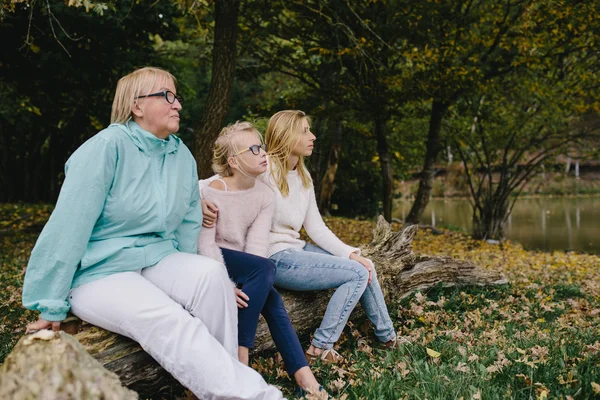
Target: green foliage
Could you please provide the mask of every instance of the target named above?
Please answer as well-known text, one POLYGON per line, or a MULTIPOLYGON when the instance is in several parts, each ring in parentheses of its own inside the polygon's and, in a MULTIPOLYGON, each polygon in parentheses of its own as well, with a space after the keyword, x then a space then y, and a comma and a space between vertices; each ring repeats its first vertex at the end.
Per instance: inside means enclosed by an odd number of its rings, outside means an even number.
MULTIPOLYGON (((598 110, 597 73, 597 2, 513 2, 365 1, 320 0, 281 2, 251 0, 241 3, 236 81, 227 123, 243 118, 263 120, 281 109, 302 109, 312 116, 318 140, 311 167, 318 187, 338 125, 342 126, 342 151, 335 185, 334 202, 347 215, 380 213, 384 183, 382 176, 386 150, 396 181, 417 174, 425 156, 433 99, 451 108, 433 145, 437 152, 467 133, 475 115, 485 121, 486 142, 500 149, 510 136, 488 132, 502 128, 532 132, 535 123, 521 124, 533 103, 538 109, 536 120, 558 129, 566 118, 577 117, 589 110, 598 110), (384 143, 377 147, 376 121, 382 122, 384 143), (486 97, 481 111, 476 101, 486 97)), ((185 99, 180 136, 193 148, 193 130, 201 113, 210 81, 214 2, 202 1, 153 2, 77 1, 42 2, 2 2, 0 25, 4 51, 0 59, 0 91, 13 101, 0 104, 0 128, 11 133, 0 138, 3 155, 0 164, 1 199, 52 200, 57 196, 64 161, 77 146, 108 123, 113 90, 119 76, 139 66, 152 64, 165 67, 179 77, 179 90, 185 99), (13 171, 20 171, 23 179, 15 179, 13 171), (34 29, 28 30, 31 14, 34 29)), ((467 188, 464 175, 457 173, 444 182, 444 186, 467 188)), ((473 145, 481 149, 482 137, 470 137, 473 145)), ((196 157, 211 157, 209 149, 196 157)))
POLYGON ((179 29, 172 19, 181 15, 180 9, 169 3, 148 1, 128 3, 119 2, 99 15, 80 8, 70 7, 62 2, 42 3, 38 2, 16 4, 14 13, 8 14, 0 23, 3 50, 0 59, 1 74, 0 89, 7 100, 0 104, 0 125, 3 131, 0 146, 4 152, 0 168, 3 184, 0 200, 16 199, 31 200, 54 199, 58 193, 59 179, 64 163, 72 151, 93 134, 108 125, 113 94, 118 78, 136 67, 151 64, 168 67, 169 62, 154 51, 157 41, 176 37, 179 29))

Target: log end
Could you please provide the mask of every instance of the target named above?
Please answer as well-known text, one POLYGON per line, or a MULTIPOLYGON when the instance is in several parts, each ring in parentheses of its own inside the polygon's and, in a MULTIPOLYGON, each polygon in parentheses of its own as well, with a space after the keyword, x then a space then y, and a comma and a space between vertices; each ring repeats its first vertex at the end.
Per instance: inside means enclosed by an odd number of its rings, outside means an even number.
POLYGON ((138 399, 138 395, 134 392, 123 387, 117 375, 108 371, 97 361, 86 352, 76 339, 63 332, 40 331, 32 335, 22 337, 6 359, 0 370, 0 398, 20 399, 43 398, 87 398, 138 399))

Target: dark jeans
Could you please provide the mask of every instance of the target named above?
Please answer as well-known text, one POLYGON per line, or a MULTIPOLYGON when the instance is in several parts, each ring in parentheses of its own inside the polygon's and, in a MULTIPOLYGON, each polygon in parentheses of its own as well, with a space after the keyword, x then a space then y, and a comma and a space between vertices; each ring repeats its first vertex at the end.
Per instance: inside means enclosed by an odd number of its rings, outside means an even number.
POLYGON ((301 345, 287 313, 280 295, 273 286, 276 268, 273 262, 268 259, 247 253, 221 248, 223 256, 230 278, 242 287, 243 292, 249 296, 248 307, 238 309, 238 345, 253 349, 259 315, 262 314, 267 323, 274 342, 284 361, 287 372, 292 377, 295 372, 308 364, 301 345))

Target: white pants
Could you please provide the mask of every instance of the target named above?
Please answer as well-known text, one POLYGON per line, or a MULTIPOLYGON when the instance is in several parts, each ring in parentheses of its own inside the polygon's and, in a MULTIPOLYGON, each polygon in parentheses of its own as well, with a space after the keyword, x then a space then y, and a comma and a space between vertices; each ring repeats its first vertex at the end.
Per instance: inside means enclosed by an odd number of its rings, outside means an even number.
POLYGON ((83 285, 72 290, 69 297, 72 312, 84 321, 128 337, 136 341, 171 374, 200 399, 279 399, 283 397, 278 389, 267 384, 257 372, 239 362, 237 356, 237 309, 232 285, 224 267, 216 261, 202 256, 184 253, 175 253, 166 257, 154 266, 135 272, 118 273, 83 285))

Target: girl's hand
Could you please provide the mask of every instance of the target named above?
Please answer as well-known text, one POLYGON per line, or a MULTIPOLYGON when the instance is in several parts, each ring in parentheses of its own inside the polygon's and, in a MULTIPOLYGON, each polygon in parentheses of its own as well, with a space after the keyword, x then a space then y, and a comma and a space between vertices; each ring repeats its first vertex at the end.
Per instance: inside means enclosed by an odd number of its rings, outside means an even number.
POLYGON ((214 227, 214 225, 217 219, 218 209, 213 203, 207 200, 201 200, 203 216, 202 226, 206 228, 210 228, 214 227))
POLYGON ((234 291, 236 296, 236 300, 238 308, 248 308, 248 303, 247 305, 246 301, 249 301, 249 297, 240 289, 238 288, 234 288, 234 291))
POLYGON ((59 331, 60 327, 61 321, 48 321, 39 317, 38 321, 28 324, 26 328, 26 334, 33 333, 42 330, 52 328, 52 331, 59 331))
POLYGON ((372 279, 373 263, 371 260, 361 256, 355 253, 352 253, 349 258, 352 260, 356 261, 363 265, 367 270, 369 272, 368 283, 369 284, 371 283, 372 279))

